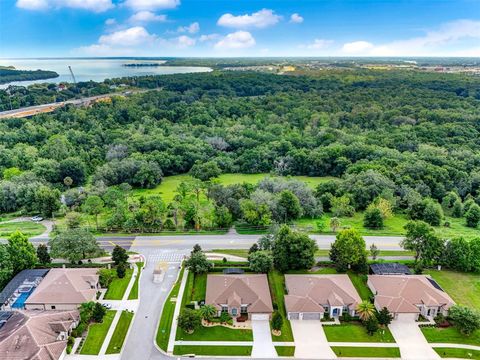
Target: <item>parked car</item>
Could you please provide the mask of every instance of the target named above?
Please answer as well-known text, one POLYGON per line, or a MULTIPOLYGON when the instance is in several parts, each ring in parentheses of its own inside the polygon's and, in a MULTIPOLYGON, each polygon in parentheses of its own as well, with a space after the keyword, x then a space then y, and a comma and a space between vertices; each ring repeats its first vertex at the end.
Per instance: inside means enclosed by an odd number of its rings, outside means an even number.
POLYGON ((107 303, 104 303, 101 305, 107 309, 111 309, 112 305, 111 307, 111 304, 107 303))
POLYGON ((31 219, 31 221, 38 222, 42 221, 43 219, 44 218, 38 215, 37 216, 33 216, 31 219))

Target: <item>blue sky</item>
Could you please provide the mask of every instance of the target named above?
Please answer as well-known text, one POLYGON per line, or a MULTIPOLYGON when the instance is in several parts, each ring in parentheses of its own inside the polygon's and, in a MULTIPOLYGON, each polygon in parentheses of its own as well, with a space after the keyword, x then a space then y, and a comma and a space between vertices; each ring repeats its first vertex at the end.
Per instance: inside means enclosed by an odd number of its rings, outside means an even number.
POLYGON ((243 0, 0 0, 0 57, 89 56, 473 56, 480 57, 480 0, 384 0, 354 1, 285 0, 267 1, 243 0))

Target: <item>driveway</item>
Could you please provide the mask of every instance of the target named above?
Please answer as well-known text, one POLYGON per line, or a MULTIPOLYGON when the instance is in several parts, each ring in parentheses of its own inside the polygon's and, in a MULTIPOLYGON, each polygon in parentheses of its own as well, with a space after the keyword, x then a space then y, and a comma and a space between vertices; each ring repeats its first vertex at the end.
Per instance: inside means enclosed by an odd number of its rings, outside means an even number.
POLYGON ((256 358, 272 358, 277 357, 277 353, 273 344, 271 335, 269 321, 267 320, 251 320, 254 340, 253 345, 251 357, 256 358))
POLYGON ((396 319, 388 326, 400 349, 401 357, 403 359, 411 360, 416 359, 440 359, 440 357, 432 348, 425 338, 418 325, 414 320, 408 319, 396 319))
POLYGON ((330 347, 327 341, 321 322, 313 320, 312 321, 306 320, 292 320, 291 325, 293 333, 295 345, 295 357, 305 359, 311 358, 320 359, 335 359, 336 355, 330 347))

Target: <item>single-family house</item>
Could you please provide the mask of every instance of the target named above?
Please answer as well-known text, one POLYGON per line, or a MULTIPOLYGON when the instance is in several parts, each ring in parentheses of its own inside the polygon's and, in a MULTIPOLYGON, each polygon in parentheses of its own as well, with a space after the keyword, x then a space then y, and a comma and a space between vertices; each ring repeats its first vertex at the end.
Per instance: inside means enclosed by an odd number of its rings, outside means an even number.
POLYGON ((355 310, 361 299, 347 274, 311 275, 285 275, 285 282, 287 293, 285 296, 285 304, 288 317, 289 320, 320 320, 326 314, 332 318, 336 318, 345 313, 355 316, 355 310))
POLYGON ((11 314, 0 328, 0 358, 3 360, 17 360, 21 359, 40 360, 62 360, 66 353, 67 340, 72 329, 78 324, 79 318, 79 313, 77 310, 73 311, 20 311, 11 312, 11 314))
POLYGON ((97 268, 61 268, 57 269, 51 269, 32 293, 25 302, 25 309, 30 310, 74 310, 78 308, 80 304, 95 300, 97 292, 100 288, 98 270, 97 268))
POLYGON ((417 320, 420 314, 426 318, 432 319, 439 314, 447 315, 449 308, 455 304, 448 294, 429 276, 421 275, 369 275, 367 284, 374 295, 374 304, 378 311, 385 307, 392 313, 395 319, 412 320, 417 320))
POLYGON ((215 306, 218 312, 218 317, 223 312, 227 312, 234 318, 241 316, 247 317, 252 320, 269 320, 273 311, 273 307, 267 277, 265 274, 230 274, 226 275, 214 274, 209 274, 207 277, 206 298, 205 302, 215 306))

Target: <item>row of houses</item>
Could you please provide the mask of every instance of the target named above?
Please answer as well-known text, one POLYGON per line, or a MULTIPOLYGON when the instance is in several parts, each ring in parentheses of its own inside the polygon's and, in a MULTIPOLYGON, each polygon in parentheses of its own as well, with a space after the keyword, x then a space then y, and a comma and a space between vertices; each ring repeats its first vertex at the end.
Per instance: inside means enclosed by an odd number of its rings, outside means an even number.
MULTIPOLYGON (((348 275, 341 274, 321 275, 285 275, 286 294, 284 298, 288 320, 319 320, 326 316, 336 319, 346 313, 355 317, 357 305, 362 301, 348 275)), ((369 275, 367 284, 374 296, 374 304, 378 311, 386 306, 395 319, 410 320, 416 321, 420 315, 428 319, 432 319, 439 314, 447 315, 449 309, 454 303, 450 297, 431 277, 423 275, 389 275, 369 275)), ((258 320, 269 319, 273 311, 267 276, 263 274, 237 274, 225 275, 209 274, 207 278, 206 303, 215 305, 219 315, 223 312, 227 312, 233 317, 245 316, 252 320, 258 320)))

